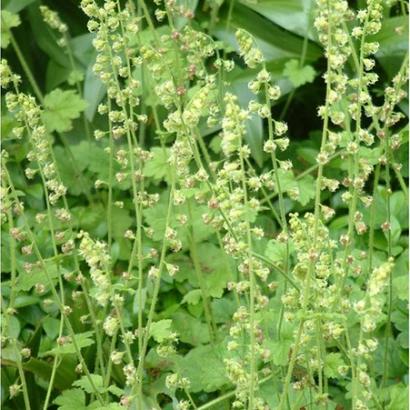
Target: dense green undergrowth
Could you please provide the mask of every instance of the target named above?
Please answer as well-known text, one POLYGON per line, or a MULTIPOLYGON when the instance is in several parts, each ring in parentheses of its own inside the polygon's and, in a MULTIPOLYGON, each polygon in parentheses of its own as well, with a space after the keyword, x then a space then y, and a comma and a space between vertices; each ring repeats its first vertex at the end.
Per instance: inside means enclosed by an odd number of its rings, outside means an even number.
POLYGON ((408 402, 408 73, 408 3, 403 0, 252 0, 100 0, 64 1, 4 0, 1 13, 2 153, 1 161, 2 275, 1 403, 5 410, 165 409, 266 410, 373 409, 404 410, 408 402))

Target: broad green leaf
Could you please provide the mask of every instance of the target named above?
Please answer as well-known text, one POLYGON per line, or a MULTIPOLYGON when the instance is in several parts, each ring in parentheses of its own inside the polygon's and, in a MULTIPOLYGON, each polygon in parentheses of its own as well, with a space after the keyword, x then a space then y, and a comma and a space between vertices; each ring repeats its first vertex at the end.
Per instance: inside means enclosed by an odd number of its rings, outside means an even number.
MULTIPOLYGON (((75 360, 71 363, 63 358, 56 371, 55 386, 57 389, 61 390, 69 388, 76 377, 75 370, 76 361, 75 360)), ((40 360, 36 358, 30 358, 29 360, 23 361, 22 365, 25 372, 29 372, 46 381, 49 381, 51 376, 53 365, 45 360, 40 360)), ((6 348, 2 349, 2 355, 3 365, 17 368, 17 363, 13 360, 8 360, 6 348)))
POLYGON ((18 15, 6 10, 1 10, 1 48, 5 48, 9 45, 10 41, 10 36, 9 31, 13 28, 19 26, 21 22, 19 17, 18 15))
POLYGON ((128 210, 123 208, 114 207, 112 210, 112 222, 113 220, 112 231, 113 237, 117 239, 121 239, 124 235, 124 233, 132 224, 134 220, 130 215, 128 210))
POLYGON ((221 348, 217 346, 206 345, 197 347, 189 351, 189 353, 181 359, 178 360, 178 367, 180 372, 183 377, 187 377, 191 383, 189 390, 192 392, 198 392, 203 391, 208 392, 212 392, 230 384, 226 372, 222 357, 221 348))
MULTIPOLYGON (((42 354, 41 356, 54 355, 74 354, 77 352, 75 347, 73 341, 69 341, 68 343, 61 345, 55 347, 49 351, 42 354)), ((94 331, 88 331, 83 333, 77 333, 74 337, 77 345, 79 349, 93 345, 95 343, 93 337, 94 331)))
POLYGON ((4 0, 2 4, 3 9, 13 13, 17 13, 19 12, 32 3, 33 3, 37 0, 4 0))
MULTIPOLYGON (((80 378, 82 379, 76 380, 73 384, 73 386, 78 387, 79 387, 87 393, 91 394, 95 392, 95 391, 87 375, 85 375, 80 378)), ((101 393, 105 392, 105 390, 102 376, 97 374, 90 374, 90 377, 95 388, 99 393, 101 393)))
POLYGON ((267 408, 271 409, 275 409, 279 407, 280 396, 279 383, 275 382, 271 379, 266 382, 259 385, 258 392, 263 399, 264 400, 265 400, 269 407, 267 408))
MULTIPOLYGON (((231 268, 230 263, 228 258, 220 248, 209 242, 203 242, 198 245, 197 248, 198 257, 200 262, 201 272, 207 286, 207 291, 210 296, 220 298, 223 293, 228 281, 233 279, 232 278, 230 270, 231 268)), ((197 286, 199 286, 198 282, 197 286)))
POLYGON ((74 90, 66 90, 56 89, 45 96, 44 103, 45 110, 43 116, 47 128, 50 132, 54 131, 63 132, 68 131, 72 129, 72 121, 80 116, 80 113, 86 108, 87 104, 74 90))
POLYGON ((269 241, 266 247, 265 254, 266 257, 273 262, 278 263, 283 263, 286 257, 287 248, 285 243, 282 243, 275 239, 269 241))
POLYGON ((236 309, 236 304, 234 301, 224 297, 225 298, 213 299, 211 303, 212 312, 216 323, 226 323, 230 321, 236 309))
POLYGON ((304 84, 313 82, 316 73, 312 66, 306 65, 300 68, 299 60, 293 59, 286 63, 283 72, 284 75, 287 76, 294 86, 297 87, 304 85, 304 84))
POLYGON ((87 409, 85 402, 85 394, 83 390, 79 389, 72 389, 63 391, 61 395, 56 398, 53 403, 59 405, 58 410, 83 410, 87 409))
POLYGON ((394 327, 400 331, 400 334, 397 339, 400 345, 404 348, 408 349, 409 343, 408 339, 409 333, 409 319, 408 314, 409 313, 398 310, 394 310, 392 314, 391 319, 394 324, 394 327))
POLYGON ((289 354, 291 343, 292 341, 288 339, 286 339, 268 344, 272 354, 272 360, 275 365, 280 366, 285 366, 289 361, 289 354))
POLYGON ((58 336, 59 332, 60 324, 60 320, 57 319, 52 317, 46 317, 43 321, 43 327, 48 337, 53 340, 58 336))
POLYGON ((171 328, 172 322, 173 321, 169 319, 165 319, 157 322, 152 323, 150 329, 150 335, 156 342, 160 343, 162 342, 171 336, 172 332, 171 328))
MULTIPOLYGON (((19 335, 21 330, 21 326, 19 320, 16 316, 9 316, 8 320, 7 335, 8 337, 17 339, 19 335)), ((4 327, 5 321, 5 319, 3 315, 1 315, 1 322, 4 327)))
POLYGON ((40 302, 40 298, 36 296, 23 294, 21 294, 17 296, 15 300, 14 307, 17 309, 32 305, 38 304, 40 302))
POLYGON ((94 39, 95 35, 91 33, 85 33, 87 34, 82 34, 71 39, 70 44, 72 51, 77 60, 81 63, 82 67, 87 67, 95 57, 96 52, 92 44, 92 40, 94 39))
POLYGON ((297 180, 299 192, 298 201, 302 206, 306 206, 309 202, 311 200, 315 197, 315 182, 314 178, 310 175, 307 175, 301 179, 297 180))
MULTIPOLYGON (((93 183, 87 179, 85 174, 81 165, 80 159, 73 150, 73 145, 71 148, 71 156, 68 147, 56 146, 54 148, 54 153, 57 163, 58 170, 63 183, 68 189, 69 194, 77 196, 86 191, 91 189, 93 183)), ((83 155, 89 151, 87 150, 83 150, 83 155)))
POLYGON ((200 302, 202 293, 200 289, 194 289, 185 294, 182 300, 181 304, 187 303, 193 305, 195 305, 199 303, 200 302))
POLYGON ((154 179, 154 180, 158 182, 163 179, 167 177, 169 171, 169 167, 168 160, 170 154, 168 149, 163 149, 160 147, 155 147, 151 149, 151 153, 153 154, 153 158, 149 161, 147 163, 144 168, 143 172, 146 177, 150 177, 154 179))
POLYGON ((104 97, 106 93, 106 87, 96 75, 92 69, 93 63, 87 67, 85 77, 83 94, 84 98, 87 103, 87 107, 85 111, 86 118, 90 121, 93 121, 98 105, 104 97))
POLYGON ((402 64, 404 55, 408 49, 408 20, 407 16, 397 16, 390 18, 384 20, 380 31, 376 35, 369 37, 369 41, 377 41, 380 45, 379 49, 376 55, 376 57, 387 72, 391 79, 397 72, 402 64))
POLYGON ((341 353, 327 353, 325 359, 324 372, 327 378, 337 378, 340 376, 338 370, 339 367, 345 365, 345 363, 342 357, 341 353))
MULTIPOLYGON (((388 366, 387 371, 390 378, 400 378, 406 374, 407 374, 407 370, 406 366, 402 361, 400 356, 400 352, 402 349, 399 344, 399 342, 394 339, 390 338, 388 342, 387 362, 388 366)), ((383 375, 385 371, 385 338, 379 340, 379 345, 374 355, 374 367, 376 374, 383 375)))
MULTIPOLYGON (((303 49, 303 38, 284 30, 244 5, 236 3, 233 11, 230 30, 226 30, 226 25, 224 21, 220 22, 215 28, 214 33, 217 37, 225 42, 237 51, 237 46, 234 34, 237 28, 243 28, 254 36, 257 44, 263 53, 267 61, 285 57, 292 58, 292 57, 299 58, 303 49)), ((320 57, 321 53, 320 47, 313 43, 309 43, 306 52, 306 61, 309 62, 313 61, 320 57)))
POLYGON ((406 196, 403 192, 399 191, 393 193, 390 198, 390 202, 391 214, 396 218, 400 225, 402 229, 408 228, 408 220, 409 222, 408 211, 407 200, 406 196))
POLYGON ((47 92, 51 91, 66 81, 69 77, 71 69, 68 67, 63 66, 57 63, 52 59, 50 59, 47 66, 46 75, 46 88, 47 92))
POLYGON ((262 15, 285 29, 293 32, 302 36, 308 35, 310 38, 314 38, 315 31, 311 26, 313 6, 315 5, 314 0, 260 0, 256 1, 250 0, 240 0, 241 3, 262 15))
POLYGON ((388 410, 404 410, 409 402, 409 391, 407 385, 397 384, 389 387, 390 397, 390 401, 386 408, 388 410))
POLYGON ((288 191, 294 189, 298 189, 298 185, 296 180, 292 172, 293 171, 288 171, 280 169, 278 169, 279 179, 280 184, 282 192, 283 191, 288 191))
POLYGON ((179 339, 181 342, 188 343, 194 346, 201 344, 208 343, 210 339, 209 336, 209 331, 207 325, 199 319, 192 316, 183 310, 180 309, 172 315, 172 320, 173 326, 178 334, 179 339))
MULTIPOLYGON (((87 407, 87 410, 122 410, 125 408, 124 407, 117 403, 111 403, 107 405, 103 406, 102 407, 100 402, 96 400, 87 407)), ((146 408, 145 406, 144 409, 146 408)))
POLYGON ((18 274, 16 289, 20 291, 28 291, 37 284, 45 285, 46 289, 50 287, 50 280, 53 281, 58 278, 59 274, 65 272, 64 268, 59 268, 57 264, 53 261, 46 261, 46 269, 39 267, 40 268, 35 268, 30 272, 23 270, 18 274))
POLYGON ((27 8, 28 15, 33 36, 39 48, 43 51, 52 59, 56 61, 60 66, 71 67, 68 56, 64 49, 57 44, 55 35, 49 27, 44 23, 43 18, 39 10, 38 4, 32 4, 27 8))

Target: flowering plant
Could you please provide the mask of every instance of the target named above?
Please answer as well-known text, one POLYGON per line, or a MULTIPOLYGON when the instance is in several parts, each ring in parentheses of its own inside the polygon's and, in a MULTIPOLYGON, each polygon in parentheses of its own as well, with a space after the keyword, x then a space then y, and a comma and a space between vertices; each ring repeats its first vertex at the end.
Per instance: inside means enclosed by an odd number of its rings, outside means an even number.
POLYGON ((408 4, 402 0, 370 0, 353 2, 330 0, 276 2, 272 1, 81 0, 80 9, 15 0, 6 2, 1 14, 3 58, 0 65, 3 94, 1 174, 2 262, 2 403, 6 409, 242 409, 255 410, 278 409, 403 409, 407 399, 408 341, 407 337, 408 269, 407 105, 408 56, 406 39, 408 4), (38 54, 32 56, 22 39, 32 32, 38 54))

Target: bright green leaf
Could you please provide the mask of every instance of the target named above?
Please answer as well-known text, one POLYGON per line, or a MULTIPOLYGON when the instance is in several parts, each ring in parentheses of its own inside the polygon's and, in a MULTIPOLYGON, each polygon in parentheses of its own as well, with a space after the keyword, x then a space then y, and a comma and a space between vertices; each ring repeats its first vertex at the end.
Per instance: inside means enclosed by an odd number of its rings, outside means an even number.
POLYGON ((201 299, 201 297, 202 293, 200 289, 195 289, 190 291, 186 294, 184 296, 181 303, 183 304, 186 303, 193 305, 194 305, 198 304, 201 299))
POLYGON ((171 328, 172 322, 173 321, 169 319, 165 319, 157 322, 152 323, 150 329, 150 336, 153 337, 156 342, 160 343, 171 336, 172 332, 171 328))
POLYGON ((169 154, 169 150, 158 147, 151 148, 151 152, 154 157, 149 161, 148 161, 144 168, 144 175, 147 177, 152 177, 154 180, 159 181, 163 179, 167 176, 169 167, 168 162, 169 154))
POLYGON ((328 353, 325 358, 324 372, 327 378, 338 378, 340 375, 338 371, 338 367, 346 365, 342 357, 341 353, 328 353))
POLYGON ((45 96, 44 103, 45 110, 43 114, 43 117, 47 127, 50 132, 55 131, 62 132, 69 131, 72 127, 72 121, 80 116, 80 113, 87 107, 87 103, 73 90, 62 90, 57 88, 45 96))
POLYGON ((6 10, 2 10, 1 13, 1 48, 5 48, 9 45, 10 41, 10 35, 9 31, 14 27, 15 27, 19 26, 21 22, 19 16, 6 10))
POLYGON ((82 376, 81 379, 77 380, 73 383, 73 386, 79 387, 87 393, 91 393, 90 394, 95 392, 94 387, 99 393, 103 393, 105 390, 103 383, 103 379, 101 375, 94 374, 90 374, 90 377, 92 381, 92 385, 91 383, 88 376, 86 375, 82 376))
POLYGON ((284 75, 287 76, 294 86, 297 87, 304 85, 304 84, 313 82, 315 77, 316 73, 312 66, 308 65, 300 67, 299 60, 293 59, 286 63, 283 72, 284 75))
POLYGON ((63 391, 61 395, 56 398, 53 403, 59 405, 58 410, 85 410, 87 407, 85 403, 85 394, 82 390, 78 389, 67 390, 63 391))
POLYGON ((188 378, 191 382, 190 391, 195 392, 203 391, 208 392, 215 391, 229 384, 229 380, 226 374, 225 366, 223 362, 221 349, 216 346, 207 345, 205 346, 200 346, 191 350, 184 358, 180 359, 178 363, 181 375, 188 378))
MULTIPOLYGON (((42 356, 52 355, 75 354, 77 351, 72 341, 65 344, 57 346, 51 350, 42 354, 42 356)), ((88 331, 83 333, 79 333, 74 336, 77 345, 79 349, 90 346, 94 344, 94 340, 92 337, 95 331, 88 331)))

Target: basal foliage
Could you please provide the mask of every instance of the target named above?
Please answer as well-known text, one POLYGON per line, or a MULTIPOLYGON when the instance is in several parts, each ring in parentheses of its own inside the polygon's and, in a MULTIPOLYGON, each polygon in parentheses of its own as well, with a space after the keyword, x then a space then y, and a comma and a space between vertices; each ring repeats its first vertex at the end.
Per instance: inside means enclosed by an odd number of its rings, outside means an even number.
POLYGON ((405 1, 375 0, 348 2, 344 0, 229 2, 82 0, 80 6, 89 32, 72 38, 70 24, 56 11, 35 1, 6 2, 2 15, 2 41, 1 82, 4 94, 1 206, 2 232, 2 402, 5 409, 242 409, 255 410, 278 409, 404 409, 407 404, 408 194, 406 179, 408 54, 405 40, 408 6, 405 1), (28 17, 40 48, 49 56, 45 95, 31 67, 26 46, 14 34, 25 26, 28 17), (301 117, 319 100, 314 120, 301 117), (297 99, 300 111, 288 111, 297 99))

